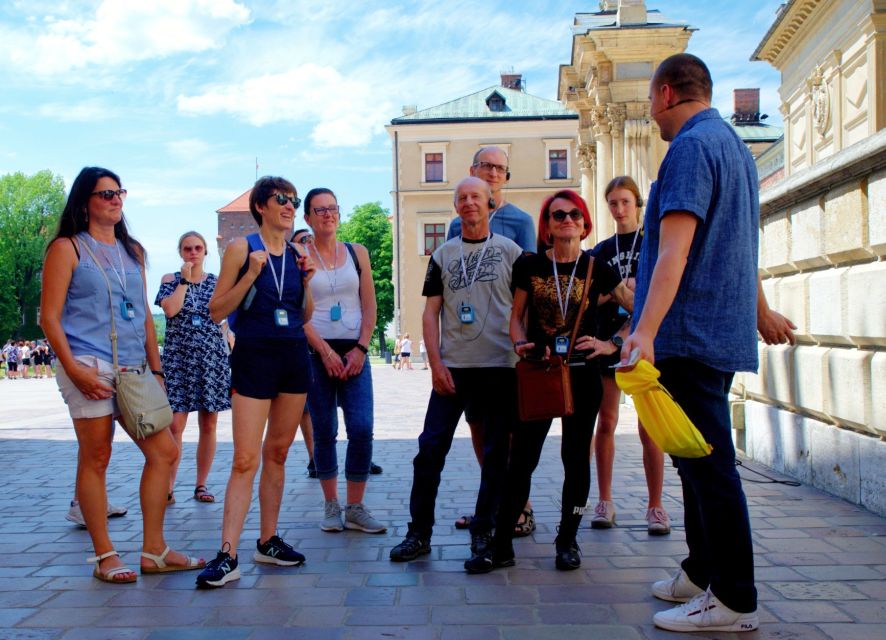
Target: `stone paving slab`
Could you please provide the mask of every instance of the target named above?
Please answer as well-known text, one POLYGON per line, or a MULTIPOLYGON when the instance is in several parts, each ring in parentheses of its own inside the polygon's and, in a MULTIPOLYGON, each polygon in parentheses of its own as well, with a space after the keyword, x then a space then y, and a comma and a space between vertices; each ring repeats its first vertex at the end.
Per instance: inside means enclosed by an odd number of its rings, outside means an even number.
MULTIPOLYGON (((674 634, 653 628, 650 616, 669 606, 649 596, 649 583, 672 573, 685 553, 679 485, 675 470, 666 468, 665 505, 675 525, 670 537, 648 537, 644 519, 646 493, 633 410, 625 405, 616 441, 615 500, 620 525, 610 530, 581 529, 578 541, 584 554, 581 570, 561 574, 552 567, 562 476, 559 424, 552 429, 531 491, 539 527, 532 537, 516 541, 517 566, 480 576, 466 576, 461 565, 468 554, 469 534, 454 529, 455 518, 472 510, 479 478, 465 423, 460 424, 441 483, 432 554, 414 563, 390 563, 387 552, 405 535, 414 456, 431 382, 428 371, 399 372, 375 365, 376 439, 373 459, 385 468, 383 475, 371 477, 366 502, 377 518, 390 524, 387 534, 321 533, 322 499, 318 484, 304 475, 307 458, 300 436, 290 456, 279 532, 308 556, 306 565, 293 570, 252 564, 250 543, 258 534, 257 504, 250 512, 242 539, 242 579, 217 591, 196 591, 193 573, 141 577, 135 585, 108 585, 92 579, 85 559, 91 552, 87 532, 63 520, 73 487, 77 446, 67 414, 53 380, 0 381, 0 571, 0 639, 229 640, 311 639, 536 640, 571 638, 650 640, 688 638, 735 639, 739 633, 674 634)), ((751 470, 777 475, 746 460, 743 475, 753 524, 761 629, 747 638, 818 640, 886 637, 886 519, 811 488, 768 484, 751 470)), ((167 538, 178 549, 209 559, 218 547, 225 486, 232 454, 230 413, 220 416, 218 455, 208 484, 219 500, 213 505, 191 501, 197 425, 187 427, 176 503, 167 510, 167 538)), ((131 509, 127 516, 110 521, 112 539, 131 566, 137 564, 142 531, 136 490, 143 459, 124 433, 118 431, 108 477, 110 499, 131 509)))

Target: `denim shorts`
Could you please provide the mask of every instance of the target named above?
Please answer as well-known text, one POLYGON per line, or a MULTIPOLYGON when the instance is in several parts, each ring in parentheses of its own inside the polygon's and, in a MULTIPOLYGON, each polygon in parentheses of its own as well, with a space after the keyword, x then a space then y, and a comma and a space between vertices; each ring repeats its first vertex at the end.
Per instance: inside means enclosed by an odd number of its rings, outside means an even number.
MULTIPOLYGON (((96 418, 110 415, 116 417, 120 415, 114 396, 101 400, 93 400, 86 398, 69 377, 63 367, 59 366, 57 371, 56 380, 63 398, 68 407, 72 419, 83 419, 96 418)), ((115 387, 115 377, 112 363, 93 356, 80 355, 74 357, 75 361, 86 367, 97 368, 99 379, 109 386, 115 387)))
POLYGON ((278 338, 274 339, 252 338, 238 338, 230 357, 231 369, 231 393, 258 399, 274 399, 279 393, 300 394, 307 393, 312 381, 312 372, 305 338, 278 338))

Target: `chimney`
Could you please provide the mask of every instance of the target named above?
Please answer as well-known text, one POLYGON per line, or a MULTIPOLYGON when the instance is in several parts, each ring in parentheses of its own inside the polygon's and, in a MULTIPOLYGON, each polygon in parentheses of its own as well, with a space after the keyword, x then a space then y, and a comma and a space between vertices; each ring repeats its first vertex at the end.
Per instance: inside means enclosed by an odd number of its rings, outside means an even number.
POLYGON ((417 111, 417 105, 403 105, 402 108, 402 116, 409 116, 415 114, 417 111))
POLYGON ((521 91, 525 91, 525 86, 522 78, 522 74, 519 74, 511 72, 502 72, 500 76, 501 78, 501 87, 521 91))
POLYGON ((753 88, 749 89, 734 89, 734 112, 744 114, 753 114, 759 112, 759 88, 753 88))

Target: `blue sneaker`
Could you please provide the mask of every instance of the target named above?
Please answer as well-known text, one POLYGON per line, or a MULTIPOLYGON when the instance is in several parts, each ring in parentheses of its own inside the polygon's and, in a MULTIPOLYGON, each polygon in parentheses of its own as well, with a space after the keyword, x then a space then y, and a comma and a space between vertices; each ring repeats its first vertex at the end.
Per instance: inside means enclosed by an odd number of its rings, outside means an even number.
POLYGON ((217 553, 216 558, 208 562, 196 579, 196 583, 199 588, 215 588, 224 586, 226 583, 237 580, 241 577, 237 558, 233 558, 224 548, 230 549, 229 545, 225 542, 225 547, 217 553))
POLYGON ((254 560, 257 562, 282 566, 301 566, 305 561, 305 556, 297 551, 290 545, 285 542, 278 536, 274 534, 264 545, 257 539, 257 550, 254 555, 254 560))

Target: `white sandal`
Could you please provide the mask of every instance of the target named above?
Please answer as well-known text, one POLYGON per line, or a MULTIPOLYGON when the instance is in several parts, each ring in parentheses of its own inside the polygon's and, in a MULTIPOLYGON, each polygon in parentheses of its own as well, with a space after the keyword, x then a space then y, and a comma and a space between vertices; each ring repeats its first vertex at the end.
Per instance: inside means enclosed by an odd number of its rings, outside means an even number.
POLYGON ((95 563, 93 575, 98 580, 110 583, 123 584, 136 582, 137 578, 134 571, 125 566, 113 568, 103 574, 100 569, 100 562, 105 559, 115 556, 119 557, 119 553, 114 549, 103 554, 86 559, 88 563, 95 563), (134 574, 128 579, 115 579, 116 576, 126 573, 134 574))
POLYGON ((162 554, 158 555, 145 552, 140 553, 142 557, 150 560, 155 563, 156 567, 141 567, 141 574, 152 574, 193 570, 198 569, 202 569, 205 565, 205 560, 186 556, 187 560, 187 565, 167 565, 165 559, 171 550, 167 545, 162 554))

